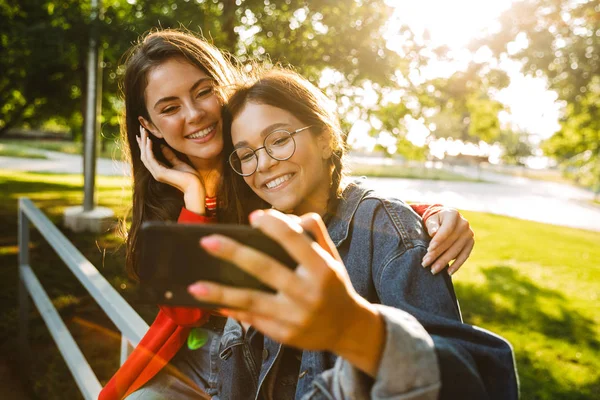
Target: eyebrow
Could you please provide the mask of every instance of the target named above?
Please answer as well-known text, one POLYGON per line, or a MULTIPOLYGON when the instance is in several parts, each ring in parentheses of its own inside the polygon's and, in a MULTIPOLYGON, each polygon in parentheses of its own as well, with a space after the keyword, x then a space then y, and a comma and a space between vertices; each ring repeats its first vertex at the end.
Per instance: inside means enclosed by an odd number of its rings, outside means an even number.
MULTIPOLYGON (((280 128, 288 128, 289 130, 290 125, 286 123, 275 123, 268 126, 261 131, 260 135, 263 139, 265 137, 272 132, 280 128)), ((235 150, 242 147, 250 147, 248 142, 246 141, 241 141, 237 143, 236 143, 234 147, 234 151, 235 150)))
MULTIPOLYGON (((201 78, 192 85, 189 91, 190 92, 192 92, 196 90, 203 82, 208 81, 214 81, 214 79, 209 77, 205 77, 201 78)), ((179 98, 176 96, 170 96, 168 97, 164 97, 160 99, 155 103, 154 108, 155 109, 162 103, 171 101, 176 100, 179 98)))

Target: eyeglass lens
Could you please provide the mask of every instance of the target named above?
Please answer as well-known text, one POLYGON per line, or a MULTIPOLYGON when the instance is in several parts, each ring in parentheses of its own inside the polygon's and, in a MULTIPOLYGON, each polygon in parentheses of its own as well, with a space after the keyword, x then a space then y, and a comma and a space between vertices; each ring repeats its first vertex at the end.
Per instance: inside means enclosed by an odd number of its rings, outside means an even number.
MULTIPOLYGON (((274 159, 281 161, 289 159, 293 154, 295 150, 295 142, 291 133, 285 130, 276 130, 268 135, 264 141, 264 148, 269 156, 274 159)), ((245 176, 250 175, 255 172, 258 166, 258 157, 256 152, 262 148, 254 150, 248 147, 243 147, 235 150, 230 157, 230 163, 233 169, 238 173, 245 176)))

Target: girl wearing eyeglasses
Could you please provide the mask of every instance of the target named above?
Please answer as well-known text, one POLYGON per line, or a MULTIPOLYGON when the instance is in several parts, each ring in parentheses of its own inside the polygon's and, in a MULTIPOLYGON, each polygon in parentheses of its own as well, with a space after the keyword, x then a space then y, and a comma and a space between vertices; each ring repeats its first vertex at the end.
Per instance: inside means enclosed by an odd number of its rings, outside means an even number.
POLYGON ((251 224, 281 244, 299 264, 293 272, 265 254, 219 235, 202 238, 200 245, 210 253, 235 264, 275 290, 276 294, 229 287, 209 282, 197 282, 188 289, 197 299, 224 305, 221 312, 229 317, 222 337, 229 337, 231 332, 244 332, 254 339, 257 330, 265 339, 237 342, 234 333, 229 340, 238 344, 221 364, 222 398, 325 399, 367 398, 384 399, 516 399, 519 395, 511 345, 491 332, 463 324, 449 274, 432 275, 420 266, 429 241, 416 214, 400 200, 380 196, 362 182, 344 179, 344 146, 338 120, 328 99, 309 82, 290 70, 272 70, 234 92, 226 106, 232 122, 225 125, 224 141, 232 173, 225 180, 226 206, 251 211, 243 201, 249 188, 273 209, 252 211, 249 218, 251 224), (304 229, 313 233, 315 243, 303 233, 304 229))
MULTIPOLYGON (((231 170, 226 165, 230 152, 223 153, 223 129, 222 108, 233 86, 242 80, 242 75, 225 55, 208 43, 187 33, 167 30, 150 33, 128 52, 123 83, 125 110, 123 129, 124 146, 131 159, 133 182, 133 202, 130 227, 127 233, 127 268, 132 277, 136 278, 139 258, 138 234, 141 224, 146 221, 215 222, 225 220, 240 220, 236 207, 217 211, 217 205, 227 200, 221 188, 231 170)), ((161 307, 157 317, 138 347, 101 392, 100 399, 122 398, 142 387, 172 366, 176 366, 174 376, 198 376, 196 388, 189 389, 189 379, 177 379, 183 385, 179 396, 188 397, 218 393, 214 356, 223 327, 223 318, 213 317, 199 309, 161 307), (199 349, 188 343, 205 343, 199 349)), ((415 210, 427 218, 427 228, 437 243, 422 263, 436 274, 453 259, 452 272, 465 262, 473 246, 473 234, 467 222, 455 210, 437 207, 414 206, 415 210)), ((312 128, 293 134, 295 143, 307 134, 312 128)), ((261 199, 252 194, 246 201, 248 206, 261 199)), ((278 144, 272 143, 272 151, 278 144)))

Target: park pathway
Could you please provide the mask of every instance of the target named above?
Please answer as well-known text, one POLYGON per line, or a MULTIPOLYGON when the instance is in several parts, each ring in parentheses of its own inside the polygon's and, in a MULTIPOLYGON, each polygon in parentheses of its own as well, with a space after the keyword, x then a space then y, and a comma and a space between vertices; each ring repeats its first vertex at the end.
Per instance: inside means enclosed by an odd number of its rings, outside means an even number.
MULTIPOLYGON (((383 194, 415 202, 435 202, 466 210, 486 212, 540 222, 596 231, 600 231, 600 207, 592 204, 593 194, 589 191, 558 183, 539 181, 488 172, 466 167, 454 167, 454 171, 467 176, 481 178, 485 182, 450 181, 386 178, 369 178, 370 185, 383 194)), ((53 172, 58 173, 83 173, 82 156, 51 152, 43 152, 48 156, 47 160, 0 157, 0 169, 53 172)), ((125 163, 108 159, 99 159, 97 165, 97 175, 126 175, 129 169, 125 163)))

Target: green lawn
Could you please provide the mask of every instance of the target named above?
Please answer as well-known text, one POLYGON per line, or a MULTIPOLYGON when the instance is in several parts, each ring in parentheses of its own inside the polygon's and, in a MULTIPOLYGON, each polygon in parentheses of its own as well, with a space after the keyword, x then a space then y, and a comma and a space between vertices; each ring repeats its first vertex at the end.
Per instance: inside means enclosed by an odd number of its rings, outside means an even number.
POLYGON ((10 157, 27 158, 42 159, 46 159, 46 156, 29 148, 17 145, 10 144, 4 143, 0 143, 0 156, 10 157))
MULTIPOLYGON (((480 213, 464 212, 475 230, 477 244, 469 261, 454 279, 465 320, 496 332, 510 340, 514 347, 519 371, 523 399, 592 399, 600 388, 600 233, 558 227, 480 213)), ((12 361, 16 360, 16 285, 17 277, 16 209, 18 196, 28 196, 57 223, 65 206, 82 204, 82 179, 78 176, 23 173, 0 170, 0 266, 0 354, 12 361)), ((54 253, 34 231, 32 235, 31 264, 78 341, 102 382, 106 381, 117 367, 119 342, 112 326, 54 253)), ((39 399, 81 398, 41 319, 32 313, 30 340, 35 356, 28 371, 36 378, 29 386, 39 399)), ((69 238, 127 299, 133 302, 132 285, 123 275, 124 250, 121 238, 112 231, 98 236, 66 233, 69 238)), ((111 207, 121 216, 130 201, 127 179, 99 177, 98 199, 101 205, 111 207)), ((134 304, 148 320, 155 309, 134 304)))
MULTIPOLYGON (((15 153, 14 157, 21 157, 30 158, 28 154, 33 153, 32 149, 37 149, 60 152, 70 154, 83 154, 83 143, 65 140, 31 139, 0 139, 0 155, 10 155, 8 154, 1 154, 2 147, 12 148, 15 153), (18 151, 22 152, 22 155, 19 155, 18 151)), ((116 142, 106 142, 104 150, 99 145, 96 150, 98 157, 121 160, 123 156, 116 142)))
POLYGON ((350 163, 350 169, 351 175, 356 176, 386 177, 391 178, 418 179, 440 180, 451 181, 479 181, 444 169, 428 168, 421 166, 413 166, 401 164, 389 165, 376 165, 370 164, 350 163))

